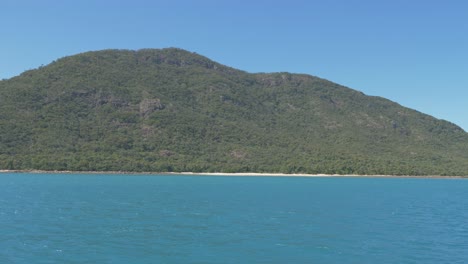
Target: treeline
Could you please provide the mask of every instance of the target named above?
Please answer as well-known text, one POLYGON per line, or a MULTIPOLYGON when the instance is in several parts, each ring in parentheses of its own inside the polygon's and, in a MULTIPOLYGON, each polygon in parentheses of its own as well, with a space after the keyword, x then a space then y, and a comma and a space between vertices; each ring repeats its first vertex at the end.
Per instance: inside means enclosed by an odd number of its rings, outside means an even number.
POLYGON ((77 156, 58 156, 54 157, 48 156, 17 156, 13 157, 4 155, 0 156, 0 168, 8 170, 38 170, 61 171, 114 171, 137 172, 223 172, 227 173, 242 172, 303 174, 329 174, 352 175, 444 175, 450 176, 457 175, 466 176, 464 171, 457 170, 457 166, 448 166, 444 167, 436 166, 429 162, 423 166, 405 163, 382 161, 374 161, 364 160, 353 163, 345 160, 317 160, 313 163, 300 163, 294 161, 272 164, 245 162, 194 161, 193 159, 180 159, 176 161, 158 160, 130 157, 102 156, 88 154, 77 156))

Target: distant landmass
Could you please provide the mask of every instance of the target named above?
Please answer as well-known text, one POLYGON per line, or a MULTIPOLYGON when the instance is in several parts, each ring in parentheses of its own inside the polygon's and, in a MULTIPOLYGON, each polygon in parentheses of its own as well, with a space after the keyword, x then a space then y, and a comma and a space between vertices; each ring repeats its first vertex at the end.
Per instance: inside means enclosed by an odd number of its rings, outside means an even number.
POLYGON ((314 76, 288 73, 249 73, 222 65, 198 54, 175 48, 164 49, 122 50, 107 50, 84 53, 59 59, 46 66, 25 72, 14 78, 0 81, 0 169, 23 170, 35 169, 44 170, 162 172, 248 172, 332 174, 445 175, 468 175, 468 133, 456 125, 404 107, 381 97, 368 96, 360 92, 314 76))

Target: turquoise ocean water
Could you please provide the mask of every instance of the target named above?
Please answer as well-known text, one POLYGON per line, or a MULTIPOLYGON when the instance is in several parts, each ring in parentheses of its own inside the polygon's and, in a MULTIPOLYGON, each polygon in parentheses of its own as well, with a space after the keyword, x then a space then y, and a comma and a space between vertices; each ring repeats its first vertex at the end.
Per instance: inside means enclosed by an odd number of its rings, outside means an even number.
POLYGON ((458 179, 362 178, 315 178, 247 177, 168 176, 58 174, 0 174, 0 263, 468 263, 468 180, 458 179))

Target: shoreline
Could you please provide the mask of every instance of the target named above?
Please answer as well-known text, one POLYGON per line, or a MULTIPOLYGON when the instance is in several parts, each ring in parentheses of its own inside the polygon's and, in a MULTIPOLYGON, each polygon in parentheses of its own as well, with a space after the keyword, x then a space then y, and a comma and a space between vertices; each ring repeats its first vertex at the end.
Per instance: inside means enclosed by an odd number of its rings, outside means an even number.
POLYGON ((238 177, 326 177, 359 178, 424 178, 447 179, 466 179, 468 176, 451 176, 429 175, 369 175, 351 174, 347 175, 339 174, 305 174, 301 173, 297 174, 275 173, 258 173, 250 172, 234 173, 212 172, 140 172, 118 171, 58 171, 36 170, 0 170, 0 174, 13 173, 51 174, 114 174, 143 175, 166 176, 217 176, 221 177, 225 176, 238 177))

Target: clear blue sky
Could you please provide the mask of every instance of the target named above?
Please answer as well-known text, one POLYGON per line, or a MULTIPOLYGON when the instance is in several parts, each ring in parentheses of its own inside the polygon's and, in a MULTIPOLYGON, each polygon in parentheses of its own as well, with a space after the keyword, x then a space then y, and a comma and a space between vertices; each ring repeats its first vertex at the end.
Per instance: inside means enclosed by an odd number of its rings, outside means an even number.
POLYGON ((284 71, 309 74, 322 77, 368 94, 385 97, 406 106, 455 123, 468 130, 468 0, 334 0, 290 0, 286 1, 226 0, 153 0, 1 0, 0 5, 0 78, 11 78, 25 70, 39 67, 61 57, 87 51, 112 48, 127 49, 178 47, 204 55, 223 64, 251 72, 273 72, 284 71))

